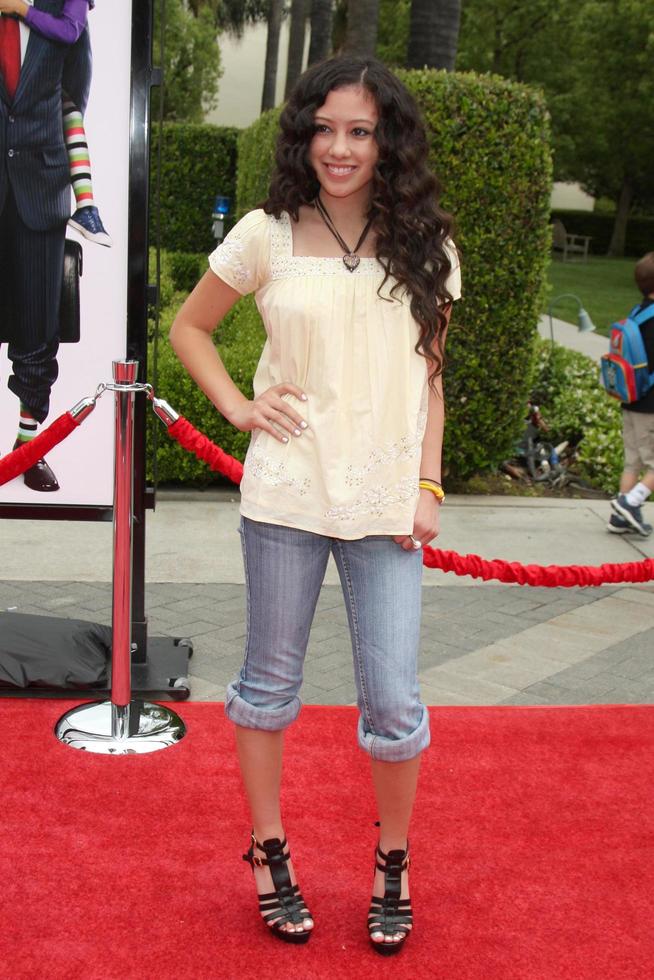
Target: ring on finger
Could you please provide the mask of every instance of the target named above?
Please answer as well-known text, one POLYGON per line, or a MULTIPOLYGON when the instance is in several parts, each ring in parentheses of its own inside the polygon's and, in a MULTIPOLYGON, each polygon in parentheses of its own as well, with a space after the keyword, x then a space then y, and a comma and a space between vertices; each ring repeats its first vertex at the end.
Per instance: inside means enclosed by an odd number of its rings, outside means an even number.
POLYGON ((418 550, 422 548, 422 543, 412 535, 408 535, 412 543, 413 547, 414 550, 418 550))

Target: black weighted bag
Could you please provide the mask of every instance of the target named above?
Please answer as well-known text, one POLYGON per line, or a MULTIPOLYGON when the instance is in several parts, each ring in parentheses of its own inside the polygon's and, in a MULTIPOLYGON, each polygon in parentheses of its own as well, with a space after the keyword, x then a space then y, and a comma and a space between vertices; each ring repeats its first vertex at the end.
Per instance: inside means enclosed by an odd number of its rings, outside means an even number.
POLYGON ((26 688, 31 686, 40 687, 72 688, 105 687, 107 683, 107 667, 110 659, 112 628, 84 621, 10 612, 2 612, 0 616, 0 687, 26 688))

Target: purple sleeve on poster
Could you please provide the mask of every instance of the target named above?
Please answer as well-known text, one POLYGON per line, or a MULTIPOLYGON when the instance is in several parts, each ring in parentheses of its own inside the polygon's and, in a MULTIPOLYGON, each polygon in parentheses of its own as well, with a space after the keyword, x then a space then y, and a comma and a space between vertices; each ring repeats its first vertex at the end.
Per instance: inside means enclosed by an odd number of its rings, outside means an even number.
POLYGON ((68 44, 72 44, 78 40, 86 25, 89 7, 89 0, 65 0, 61 13, 56 15, 30 7, 24 19, 28 26, 50 40, 68 44))

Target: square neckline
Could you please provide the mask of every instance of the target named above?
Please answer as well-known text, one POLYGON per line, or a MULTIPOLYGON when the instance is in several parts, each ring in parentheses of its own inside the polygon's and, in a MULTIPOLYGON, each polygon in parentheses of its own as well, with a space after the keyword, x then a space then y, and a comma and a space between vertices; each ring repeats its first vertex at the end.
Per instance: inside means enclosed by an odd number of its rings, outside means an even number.
POLYGON ((383 268, 375 256, 368 256, 360 257, 360 262, 354 271, 350 271, 344 264, 341 256, 328 256, 294 255, 293 233, 290 215, 286 211, 282 211, 279 219, 275 219, 273 215, 269 216, 276 225, 281 227, 280 241, 276 242, 277 235, 272 235, 273 263, 275 258, 275 248, 277 244, 282 258, 303 264, 314 263, 318 266, 322 265, 323 269, 328 268, 333 272, 341 272, 353 278, 365 269, 369 273, 378 271, 383 268))

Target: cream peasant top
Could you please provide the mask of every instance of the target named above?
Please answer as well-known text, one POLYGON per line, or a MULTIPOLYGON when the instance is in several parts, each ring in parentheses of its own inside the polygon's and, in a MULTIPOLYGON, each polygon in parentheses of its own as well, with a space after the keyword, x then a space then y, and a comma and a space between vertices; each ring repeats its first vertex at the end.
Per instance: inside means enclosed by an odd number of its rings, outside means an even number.
MULTIPOLYGON (((291 394, 283 395, 309 424, 302 434, 283 443, 265 431, 254 430, 247 454, 241 486, 241 514, 253 520, 288 526, 338 538, 354 539, 373 534, 396 535, 411 533, 419 493, 418 484, 421 449, 427 414, 427 363, 414 349, 420 330, 411 315, 407 296, 387 302, 376 293, 384 274, 376 258, 362 258, 356 271, 348 272, 341 259, 294 256, 291 218, 284 212, 279 220, 259 209, 245 215, 209 257, 210 267, 216 275, 243 295, 253 292, 268 336, 254 378, 254 396, 281 382, 293 382, 309 396, 305 403, 291 394)), ((446 286, 455 300, 460 297, 460 269, 452 248, 453 269, 446 286)), ((387 298, 394 281, 389 280, 382 292, 387 298)))

